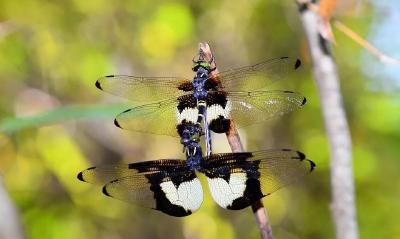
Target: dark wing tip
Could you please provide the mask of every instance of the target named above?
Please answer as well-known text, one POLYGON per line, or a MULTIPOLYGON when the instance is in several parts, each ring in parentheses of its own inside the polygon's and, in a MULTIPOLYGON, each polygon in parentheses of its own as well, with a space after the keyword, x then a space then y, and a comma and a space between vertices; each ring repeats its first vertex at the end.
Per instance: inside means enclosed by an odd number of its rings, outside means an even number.
POLYGON ((305 154, 299 151, 296 151, 298 155, 298 157, 302 160, 306 158, 305 154))
POLYGON ((109 75, 102 77, 97 80, 95 84, 95 85, 98 89, 103 90, 102 86, 101 85, 100 81, 105 78, 112 78, 116 76, 114 75, 109 75))
POLYGON ((304 97, 302 102, 301 105, 302 106, 306 104, 307 102, 307 101, 306 97, 304 97))
POLYGON ((85 170, 81 172, 77 175, 77 179, 81 181, 86 182, 86 181, 83 177, 83 173, 89 170, 95 169, 97 167, 92 167, 88 168, 85 170))
POLYGON ((122 129, 122 128, 117 120, 118 119, 114 119, 114 125, 117 126, 117 127, 122 129))
POLYGON ((313 161, 309 160, 308 161, 310 164, 310 172, 309 170, 310 173, 315 169, 316 165, 313 161))
POLYGON ((102 189, 102 193, 107 196, 112 197, 112 195, 108 192, 107 187, 109 185, 115 183, 119 181, 119 179, 114 179, 116 180, 113 180, 109 182, 105 185, 104 185, 102 189))
POLYGON ((300 59, 296 59, 296 61, 294 67, 295 70, 299 68, 301 65, 302 64, 300 59))
POLYGON ((110 197, 112 196, 108 193, 107 189, 107 185, 105 185, 104 187, 103 185, 102 192, 103 194, 110 197))
POLYGON ((285 90, 282 92, 287 93, 295 93, 292 91, 285 90))
POLYGON ((87 182, 83 177, 83 173, 90 170, 97 168, 95 167, 91 167, 89 168, 88 168, 77 174, 79 175, 75 176, 81 181, 83 182, 87 182))
POLYGON ((117 120, 118 116, 119 116, 130 111, 132 111, 132 109, 128 109, 126 110, 121 113, 117 116, 117 118, 115 118, 114 121, 114 125, 122 129, 121 125, 119 124, 118 119, 117 120))
POLYGON ((83 172, 81 172, 77 175, 77 179, 84 182, 83 176, 83 172))
POLYGON ((95 84, 95 85, 98 89, 103 90, 99 81, 98 79, 95 84))
POLYGON ((299 151, 297 151, 290 149, 284 148, 280 150, 282 151, 289 152, 293 152, 297 153, 297 156, 291 157, 294 159, 298 159, 302 160, 306 158, 305 154, 299 151))
POLYGON ((279 58, 281 59, 288 59, 290 57, 284 56, 282 57, 279 58))
POLYGON ((124 111, 120 114, 122 114, 130 111, 133 109, 128 109, 124 111))

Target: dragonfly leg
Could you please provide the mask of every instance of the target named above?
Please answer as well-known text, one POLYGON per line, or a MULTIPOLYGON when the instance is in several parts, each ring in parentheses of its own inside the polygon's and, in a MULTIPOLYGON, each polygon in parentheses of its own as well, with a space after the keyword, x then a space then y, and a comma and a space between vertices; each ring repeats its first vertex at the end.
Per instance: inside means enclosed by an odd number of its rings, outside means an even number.
POLYGON ((212 152, 211 132, 209 128, 209 126, 207 120, 207 112, 205 112, 204 115, 204 130, 205 134, 206 150, 206 156, 210 156, 212 152))

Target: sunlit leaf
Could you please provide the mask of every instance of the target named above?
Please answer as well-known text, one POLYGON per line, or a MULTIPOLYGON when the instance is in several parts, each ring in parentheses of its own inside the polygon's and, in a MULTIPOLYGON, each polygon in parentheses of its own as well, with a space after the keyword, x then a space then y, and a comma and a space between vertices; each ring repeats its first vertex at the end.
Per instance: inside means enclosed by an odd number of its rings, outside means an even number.
POLYGON ((14 133, 21 130, 28 128, 32 128, 64 122, 68 120, 86 119, 109 118, 113 118, 119 113, 126 109, 126 106, 120 105, 110 105, 108 106, 67 106, 58 108, 39 114, 35 116, 19 118, 7 118, 0 122, 0 131, 7 133, 14 133))

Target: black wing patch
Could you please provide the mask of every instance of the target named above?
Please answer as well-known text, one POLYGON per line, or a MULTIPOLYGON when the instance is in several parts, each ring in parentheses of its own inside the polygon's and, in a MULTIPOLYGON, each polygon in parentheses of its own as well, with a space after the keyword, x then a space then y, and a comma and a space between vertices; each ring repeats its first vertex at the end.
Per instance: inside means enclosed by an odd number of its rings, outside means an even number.
POLYGON ((103 193, 108 196, 124 201, 163 212, 169 215, 179 217, 190 215, 200 207, 203 199, 203 191, 199 180, 196 176, 194 171, 187 168, 185 160, 157 160, 123 165, 114 165, 90 168, 78 174, 78 178, 82 181, 93 183, 101 183, 106 182, 103 188, 103 193))
POLYGON ((210 156, 205 158, 205 164, 203 173, 206 175, 212 197, 221 207, 234 210, 242 209, 250 205, 264 197, 289 184, 297 181, 314 170, 315 165, 312 161, 305 159, 305 155, 300 152, 284 149, 282 150, 272 150, 252 152, 219 154, 210 156))

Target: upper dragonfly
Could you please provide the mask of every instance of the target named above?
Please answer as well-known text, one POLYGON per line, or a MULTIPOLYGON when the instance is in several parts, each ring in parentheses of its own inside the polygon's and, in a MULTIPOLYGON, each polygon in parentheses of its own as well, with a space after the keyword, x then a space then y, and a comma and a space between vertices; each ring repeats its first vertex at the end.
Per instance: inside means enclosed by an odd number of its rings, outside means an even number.
POLYGON ((249 66, 243 67, 214 74, 209 62, 202 60, 194 61, 193 69, 196 73, 193 80, 175 77, 141 77, 122 75, 110 75, 99 79, 96 83, 98 89, 138 102, 153 102, 126 110, 116 117, 115 123, 118 127, 141 132, 175 136, 181 136, 183 123, 195 123, 204 116, 209 129, 217 133, 225 133, 231 128, 231 118, 241 127, 260 122, 292 111, 303 106, 306 102, 306 98, 300 94, 292 91, 273 90, 259 91, 268 86, 274 81, 284 78, 289 72, 298 69, 301 64, 300 60, 287 57, 280 57, 249 66), (205 108, 200 114, 201 107, 205 108))

